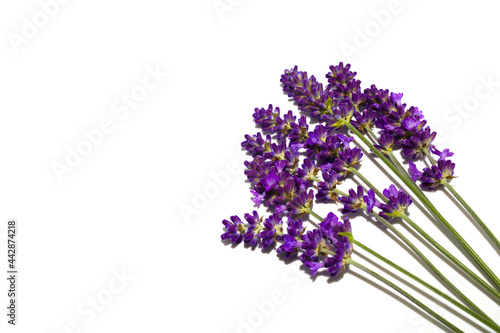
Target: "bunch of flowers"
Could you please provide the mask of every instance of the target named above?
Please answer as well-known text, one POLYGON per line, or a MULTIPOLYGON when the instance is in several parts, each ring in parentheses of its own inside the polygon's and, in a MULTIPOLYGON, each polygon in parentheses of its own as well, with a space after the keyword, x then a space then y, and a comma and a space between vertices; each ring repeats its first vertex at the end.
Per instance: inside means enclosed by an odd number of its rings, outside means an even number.
POLYGON ((417 107, 408 107, 402 100, 403 94, 380 89, 373 85, 364 89, 349 65, 330 66, 326 87, 315 78, 295 67, 285 71, 281 78, 282 90, 298 105, 299 113, 288 112, 282 113, 278 107, 256 108, 252 117, 260 132, 245 136, 242 146, 252 158, 245 162, 245 174, 251 185, 252 200, 257 207, 264 206, 269 212, 268 216, 260 216, 257 210, 240 218, 235 216, 223 221, 224 231, 221 237, 223 241, 237 244, 242 242, 252 247, 275 248, 276 252, 288 259, 296 257, 315 275, 322 270, 334 278, 341 275, 348 265, 356 266, 400 293, 453 331, 463 332, 396 284, 353 259, 355 246, 402 273, 449 302, 473 318, 496 332, 500 332, 499 325, 464 294, 407 238, 394 225, 395 220, 405 223, 445 257, 447 263, 473 281, 481 291, 500 303, 500 280, 483 260, 445 218, 427 197, 424 191, 445 190, 450 192, 473 218, 492 244, 500 251, 500 242, 471 208, 449 183, 454 177, 455 164, 449 159, 454 155, 449 149, 439 150, 433 143, 436 135, 427 124, 423 114, 417 107), (404 243, 456 298, 452 297, 366 246, 354 237, 350 221, 346 215, 360 214, 371 220, 376 219, 404 243), (408 210, 416 199, 437 220, 479 269, 482 276, 475 273, 437 242, 408 216, 408 210), (384 164, 401 182, 380 191, 359 171, 364 153, 355 143, 362 144, 384 164), (313 205, 333 203, 336 209, 340 206, 340 213, 329 212, 325 218, 314 212, 313 205), (339 188, 347 178, 355 178, 365 184, 343 191, 339 188), (409 168, 405 169, 395 154, 399 149, 401 158, 407 161, 409 168), (304 224, 312 218, 319 222, 304 224), (405 185, 409 192, 405 191, 401 184, 405 185))

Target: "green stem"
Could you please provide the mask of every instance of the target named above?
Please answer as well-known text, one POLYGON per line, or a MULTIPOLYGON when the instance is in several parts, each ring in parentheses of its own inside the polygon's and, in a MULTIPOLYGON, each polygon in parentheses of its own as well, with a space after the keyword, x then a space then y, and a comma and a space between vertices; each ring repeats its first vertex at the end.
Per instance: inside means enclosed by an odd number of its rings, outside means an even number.
POLYGON ((368 187, 372 189, 377 196, 385 202, 387 203, 387 198, 370 182, 357 170, 353 167, 349 167, 348 170, 354 174, 364 182, 368 187))
MULTIPOLYGON (((402 214, 402 218, 415 230, 437 249, 439 251, 449 259, 465 273, 467 274, 475 281, 479 284, 498 300, 500 300, 500 293, 473 272, 466 266, 460 261, 445 249, 436 241, 424 231, 414 222, 410 218, 404 214, 402 214)), ((389 156, 395 165, 408 177, 410 177, 396 158, 392 152, 389 155, 389 156)), ((426 149, 425 151, 427 156, 433 165, 437 165, 436 164, 432 157, 426 149)), ((445 186, 450 184, 446 183, 445 186)))
POLYGON ((324 221, 324 219, 319 215, 314 212, 309 208, 307 208, 306 211, 320 221, 324 221))
MULTIPOLYGON (((436 241, 405 214, 403 212, 400 217, 404 220, 416 231, 425 239, 439 251, 465 273, 471 277, 475 281, 480 285, 493 296, 500 301, 500 293, 489 285, 489 284, 479 277, 460 261, 450 253, 436 241)), ((374 190, 374 192, 379 191, 371 184, 367 185, 374 190)), ((383 199, 387 202, 387 198, 384 195, 383 199)))
POLYGON ((465 306, 454 299, 433 286, 411 273, 388 259, 369 248, 358 241, 352 238, 353 243, 375 257, 417 282, 451 303, 476 319, 480 321, 497 332, 500 332, 500 327, 493 322, 488 321, 488 320, 465 306))
MULTIPOLYGON (((461 204, 474 219, 487 236, 495 245, 496 249, 500 251, 500 241, 496 237, 486 225, 475 212, 467 203, 449 183, 447 180, 443 180, 443 184, 461 204)), ((434 159, 427 148, 424 152, 429 161, 434 165, 438 165, 434 159)))
POLYGON ((320 180, 320 179, 316 177, 311 175, 310 178, 311 179, 317 182, 322 182, 322 180, 320 180))
POLYGON ((431 155, 428 149, 425 149, 423 150, 426 156, 431 163, 432 165, 436 166, 437 164, 433 157, 431 155))
POLYGON ((500 293, 492 287, 466 266, 459 260, 449 252, 434 239, 421 228, 410 218, 406 214, 402 214, 401 218, 405 221, 418 233, 432 245, 441 253, 452 262, 465 273, 493 296, 500 302, 500 293))
POLYGON ((335 190, 336 193, 341 195, 342 196, 349 196, 348 194, 336 188, 335 188, 334 192, 335 190))
POLYGON ((400 163, 392 152, 388 152, 390 153, 388 155, 390 159, 398 169, 401 173, 408 181, 413 183, 413 181, 410 176, 401 163, 400 163))
POLYGON ((359 263, 349 258, 348 262, 364 271, 398 292, 405 297, 418 306, 430 315, 451 329, 455 332, 464 332, 459 329, 448 321, 435 312, 404 290, 388 280, 370 269, 359 263))
POLYGON ((443 182, 444 185, 454 196, 463 206, 469 213, 472 216, 479 226, 493 243, 498 251, 500 251, 500 242, 493 233, 479 217, 475 212, 467 203, 456 191, 446 180, 445 182, 443 182))
POLYGON ((385 219, 380 216, 376 213, 372 211, 372 215, 380 221, 383 225, 389 229, 395 234, 417 255, 439 278, 442 282, 450 288, 454 293, 474 310, 479 314, 488 319, 491 320, 487 315, 466 296, 450 281, 445 277, 443 273, 437 269, 423 253, 409 240, 396 228, 390 223, 385 219))
POLYGON ((370 127, 367 127, 367 131, 369 136, 372 140, 374 142, 378 143, 378 140, 375 134, 370 127))
POLYGON ((347 122, 345 125, 385 163, 393 173, 397 175, 403 182, 420 200, 429 210, 443 225, 457 241, 461 246, 469 255, 472 259, 489 278, 494 283, 496 287, 500 289, 500 280, 472 248, 465 240, 440 213, 415 183, 406 178, 393 164, 364 137, 353 125, 347 122))

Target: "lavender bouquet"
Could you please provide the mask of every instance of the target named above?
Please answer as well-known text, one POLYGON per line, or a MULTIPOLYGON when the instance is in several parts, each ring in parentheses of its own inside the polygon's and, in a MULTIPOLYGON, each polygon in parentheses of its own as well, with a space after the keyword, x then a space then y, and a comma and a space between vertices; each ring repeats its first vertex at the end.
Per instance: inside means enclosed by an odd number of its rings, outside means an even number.
POLYGON ((447 264, 473 282, 478 290, 500 304, 500 280, 497 276, 428 198, 424 191, 444 190, 452 194, 481 230, 490 243, 500 252, 500 242, 479 217, 450 184, 454 176, 455 165, 450 159, 454 154, 448 149, 439 150, 433 143, 436 135, 427 124, 422 112, 416 107, 408 107, 402 101, 402 94, 380 89, 373 85, 363 90, 350 65, 330 66, 326 86, 296 67, 285 71, 281 78, 282 90, 294 101, 301 112, 297 115, 290 111, 282 115, 278 107, 256 108, 252 118, 260 131, 254 135, 246 135, 242 146, 253 159, 245 162, 245 174, 251 186, 252 199, 257 207, 264 206, 267 210, 267 216, 262 216, 256 211, 245 214, 243 220, 236 216, 223 220, 224 232, 221 237, 224 242, 238 244, 243 242, 251 247, 276 248, 276 252, 288 259, 296 257, 315 275, 321 270, 333 277, 339 277, 348 265, 355 266, 398 292, 454 332, 464 332, 408 292, 376 271, 356 261, 355 254, 359 250, 403 274, 420 286, 434 293, 467 316, 495 332, 500 332, 500 326, 448 279, 437 266, 447 264), (404 244, 419 260, 455 297, 451 296, 380 254, 355 238, 349 218, 356 214, 362 215, 371 221, 377 221, 404 244), (479 275, 453 255, 409 217, 408 210, 414 201, 430 216, 437 221, 444 231, 480 271, 479 275), (398 180, 380 192, 360 171, 363 151, 372 153, 398 180), (395 226, 395 222, 404 223, 445 258, 438 264, 434 264, 395 226), (312 207, 319 204, 333 204, 330 209, 340 210, 340 214, 331 212, 321 217, 312 207), (349 178, 357 180, 359 185, 353 188, 341 190, 339 186, 349 178))

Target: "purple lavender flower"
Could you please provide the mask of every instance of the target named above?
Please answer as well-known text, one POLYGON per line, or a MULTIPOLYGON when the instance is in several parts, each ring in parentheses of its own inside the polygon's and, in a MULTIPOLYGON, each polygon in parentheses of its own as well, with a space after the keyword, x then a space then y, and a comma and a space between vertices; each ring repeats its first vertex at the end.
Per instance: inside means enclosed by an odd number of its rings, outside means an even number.
POLYGON ((360 132, 365 132, 367 128, 368 129, 372 129, 375 124, 375 120, 377 115, 377 112, 372 110, 365 110, 361 113, 356 111, 354 114, 355 120, 351 121, 352 125, 356 127, 360 132))
POLYGON ((322 250, 329 250, 329 248, 325 241, 322 234, 320 230, 316 229, 306 232, 302 237, 302 243, 301 247, 304 251, 300 257, 301 262, 312 261, 317 261, 322 254, 322 250))
POLYGON ((245 135, 246 141, 242 142, 241 145, 246 150, 253 156, 267 156, 271 151, 271 142, 272 140, 270 135, 267 135, 265 141, 260 132, 258 132, 255 136, 245 135))
POLYGON ((431 132, 430 128, 426 127, 424 130, 416 132, 413 136, 408 139, 402 141, 403 150, 402 153, 403 156, 412 158, 413 159, 417 159, 421 158, 425 156, 425 151, 431 147, 431 144, 434 139, 436 135, 436 132, 431 132))
POLYGON ((289 174, 295 174, 298 167, 299 159, 299 151, 292 147, 286 151, 285 152, 285 157, 284 161, 287 161, 286 170, 289 174))
POLYGON ((448 148, 446 148, 441 152, 434 146, 431 147, 431 152, 436 155, 439 156, 439 160, 444 160, 448 157, 450 157, 454 155, 453 151, 452 153, 448 148))
POLYGON ((322 162, 322 164, 332 162, 338 157, 338 152, 343 148, 343 144, 339 137, 339 133, 330 133, 326 137, 325 142, 321 142, 318 146, 319 149, 316 159, 322 162))
POLYGON ((304 112, 309 112, 311 117, 320 117, 328 113, 331 109, 335 101, 336 95, 331 91, 325 91, 322 84, 317 82, 316 78, 313 76, 309 77, 306 72, 298 71, 297 65, 291 70, 285 70, 284 74, 281 76, 281 80, 284 92, 290 97, 292 97, 298 105, 300 110, 304 112))
POLYGON ((245 220, 248 222, 247 231, 244 235, 243 238, 245 244, 249 244, 253 246, 257 245, 259 242, 259 237, 261 220, 258 215, 257 211, 253 211, 252 215, 245 213, 244 216, 245 220))
POLYGON ((284 139, 292 130, 292 123, 293 125, 297 117, 293 115, 292 111, 288 111, 288 113, 283 116, 283 119, 278 116, 277 118, 276 116, 276 123, 275 130, 278 134, 277 139, 280 140, 284 139))
POLYGON ((312 277, 313 276, 315 276, 320 268, 324 268, 325 267, 325 263, 323 262, 317 262, 309 261, 305 261, 304 264, 306 267, 310 269, 312 277))
POLYGON ((381 113, 384 113, 384 110, 389 110, 390 103, 395 104, 389 97, 389 90, 378 89, 375 85, 371 85, 370 88, 366 88, 364 91, 364 95, 366 99, 366 104, 370 105, 371 108, 381 113))
POLYGON ((335 192, 336 186, 340 184, 338 180, 338 177, 336 172, 332 170, 328 171, 323 171, 322 174, 324 182, 318 182, 317 184, 318 190, 316 194, 316 199, 322 202, 326 203, 330 201, 337 201, 338 194, 335 192))
POLYGON ((358 186, 356 191, 352 188, 348 191, 349 196, 341 196, 337 199, 344 204, 344 208, 341 210, 342 214, 354 213, 365 206, 364 197, 364 190, 362 186, 358 186))
POLYGON ((350 257, 351 257, 353 248, 352 245, 347 236, 343 236, 340 240, 335 243, 334 249, 335 255, 326 257, 324 257, 323 261, 318 261, 318 257, 313 260, 309 260, 304 262, 305 266, 309 268, 313 276, 316 275, 319 269, 323 268, 327 269, 328 273, 333 277, 337 276, 343 271, 344 271, 350 257))
POLYGON ((453 176, 455 164, 451 162, 451 160, 442 160, 438 160, 437 165, 430 168, 425 168, 420 178, 422 188, 427 190, 431 190, 435 189, 445 181, 449 182, 456 176, 453 176))
POLYGON ((331 257, 327 257, 324 262, 324 267, 327 268, 328 272, 330 276, 335 277, 339 275, 340 273, 344 271, 349 259, 352 255, 353 247, 347 236, 345 236, 335 245, 335 255, 331 257))
POLYGON ((363 201, 365 202, 366 206, 366 210, 369 214, 371 212, 373 208, 379 204, 375 197, 375 194, 373 190, 371 189, 369 189, 367 193, 367 195, 363 196, 363 201))
POLYGON ((281 160, 285 159, 285 153, 287 150, 286 141, 282 140, 280 144, 272 143, 271 146, 271 150, 269 154, 273 161, 274 160, 281 160))
POLYGON ((313 204, 314 194, 313 190, 309 190, 309 192, 302 192, 296 197, 288 203, 287 208, 289 213, 292 218, 299 218, 304 215, 308 213, 313 204))
POLYGON ((340 221, 336 215, 330 212, 324 220, 320 224, 320 230, 323 235, 329 239, 334 243, 337 241, 342 239, 343 235, 339 235, 339 233, 352 233, 352 228, 350 222, 348 218, 344 217, 343 221, 340 221))
POLYGON ((388 203, 379 203, 378 206, 382 211, 378 214, 389 221, 393 219, 394 217, 398 217, 405 213, 406 209, 411 205, 412 201, 409 195, 402 190, 398 191, 394 185, 389 185, 391 186, 383 191, 384 196, 388 199, 388 203))
POLYGON ((338 66, 330 66, 330 72, 326 76, 328 83, 327 90, 335 91, 337 96, 342 95, 347 96, 359 89, 360 81, 355 79, 356 72, 350 71, 350 64, 344 65, 341 61, 338 66))
POLYGON ((385 132, 384 131, 378 139, 379 145, 373 145, 378 149, 382 152, 382 153, 387 154, 393 150, 395 139, 394 141, 394 136, 385 132))
POLYGON ((313 160, 317 159, 319 154, 323 151, 322 148, 324 146, 328 136, 328 133, 326 129, 323 125, 317 125, 313 132, 308 132, 308 138, 305 144, 306 151, 307 157, 313 160))
POLYGON ((338 157, 332 165, 332 167, 339 175, 346 176, 351 174, 350 168, 356 168, 360 163, 361 157, 362 159, 363 154, 359 148, 355 147, 356 148, 347 148, 342 151, 338 151, 338 157))
POLYGON ((276 241, 276 236, 283 234, 283 224, 282 220, 277 213, 274 213, 265 220, 263 224, 264 230, 260 232, 259 237, 261 240, 261 245, 264 250, 276 241))
POLYGON ((265 191, 270 191, 278 182, 280 178, 279 177, 276 172, 272 171, 270 171, 265 179, 262 180, 262 184, 264 185, 265 191))
POLYGON ((334 277, 344 270, 348 260, 352 253, 353 248, 349 237, 352 237, 352 228, 349 219, 345 218, 341 222, 335 214, 329 213, 326 219, 320 223, 320 229, 309 232, 302 237, 303 241, 302 247, 305 251, 300 259, 304 262, 305 266, 311 270, 311 274, 314 275, 322 268, 326 268, 329 274, 334 277), (335 253, 333 256, 326 256, 324 250, 335 253))
POLYGON ((350 143, 354 141, 354 138, 352 137, 347 136, 341 133, 337 133, 338 140, 342 143, 344 148, 349 148, 350 143))
POLYGON ((305 116, 302 116, 299 120, 298 124, 293 121, 290 125, 291 129, 291 133, 289 135, 290 143, 290 147, 296 150, 304 147, 308 139, 308 134, 309 136, 308 129, 307 120, 305 116))
POLYGON ((230 217, 231 221, 223 220, 222 222, 225 228, 226 232, 221 235, 221 240, 229 239, 233 243, 237 244, 241 242, 245 233, 247 229, 239 217, 235 215, 230 217))
MULTIPOLYGON (((343 99, 346 101, 357 110, 362 110, 369 104, 367 96, 359 90, 353 92, 350 99, 348 98, 343 99)), ((374 110, 369 109, 373 112, 374 110)))
POLYGON ((247 223, 243 223, 238 216, 231 216, 230 219, 232 221, 224 220, 222 221, 225 231, 221 236, 221 240, 229 239, 232 243, 239 244, 243 240, 247 244, 254 246, 259 243, 259 234, 262 227, 260 226, 261 220, 258 215, 257 211, 253 211, 252 215, 246 213, 244 216, 247 223))
POLYGON ((293 177, 286 174, 283 174, 284 177, 287 177, 284 182, 283 186, 276 186, 272 194, 273 198, 273 205, 285 205, 284 207, 280 207, 282 213, 286 207, 286 203, 294 199, 298 195, 299 189, 303 184, 301 182, 297 177, 293 177))
POLYGON ((261 127, 265 131, 269 131, 269 128, 275 126, 270 123, 270 122, 274 121, 276 117, 278 117, 280 113, 280 109, 278 107, 273 109, 273 105, 270 104, 267 109, 261 108, 255 108, 253 116, 254 120, 255 123, 261 127), (262 124, 266 121, 266 125, 262 124))
POLYGON ((409 161, 409 169, 408 171, 411 178, 414 182, 415 182, 420 179, 421 175, 422 177, 423 172, 421 172, 413 162, 409 161))
POLYGON ((311 159, 305 158, 301 168, 297 170, 297 176, 302 179, 306 181, 310 181, 314 177, 315 179, 317 175, 320 170, 320 168, 316 167, 316 166, 313 159, 313 161, 309 160, 311 159))
POLYGON ((258 208, 259 207, 265 197, 264 194, 260 194, 253 189, 250 191, 253 196, 252 200, 258 208))
POLYGON ((339 128, 343 126, 347 123, 350 122, 352 117, 354 113, 354 107, 350 106, 348 102, 342 100, 337 108, 333 110, 333 115, 326 115, 324 118, 328 127, 339 128))
POLYGON ((422 122, 418 119, 414 117, 410 116, 408 116, 401 121, 401 125, 404 130, 409 131, 414 131, 418 129, 422 122))
POLYGON ((277 253, 285 252, 285 258, 288 259, 294 255, 298 252, 302 245, 301 237, 305 231, 305 228, 303 228, 301 220, 295 220, 289 219, 288 224, 287 230, 287 234, 285 234, 281 237, 281 241, 284 243, 277 249, 277 253))
POLYGON ((392 93, 391 91, 390 96, 390 98, 392 102, 399 106, 401 106, 402 96, 403 98, 403 93, 392 93))

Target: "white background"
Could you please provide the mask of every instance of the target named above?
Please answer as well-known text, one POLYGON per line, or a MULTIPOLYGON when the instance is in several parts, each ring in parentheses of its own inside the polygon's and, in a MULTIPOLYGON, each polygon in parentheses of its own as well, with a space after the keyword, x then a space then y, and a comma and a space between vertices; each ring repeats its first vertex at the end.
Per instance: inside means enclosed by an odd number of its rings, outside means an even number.
MULTIPOLYGON (((363 332, 438 332, 442 329, 416 314, 397 297, 362 280, 366 276, 354 267, 337 282, 329 282, 323 275, 312 281, 298 261, 286 264, 274 255, 239 247, 235 249, 220 243, 221 219, 253 210, 242 166, 246 157, 238 148, 245 134, 256 132, 252 122, 252 109, 274 103, 285 111, 296 107, 282 94, 279 79, 283 70, 297 65, 323 81, 330 65, 350 61, 364 88, 372 84, 405 94, 403 101, 422 109, 432 128, 439 131, 440 147, 453 150, 458 178, 452 182, 496 233, 500 234, 498 219, 497 129, 500 119, 500 61, 498 7, 491 1, 460 2, 410 1, 261 1, 256 0, 134 1, 68 1, 47 7, 52 14, 45 23, 42 5, 51 1, 21 0, 0 3, 0 157, 1 268, 6 271, 5 229, 7 219, 16 218, 19 223, 19 266, 18 327, 6 325, 7 281, 0 282, 1 332, 260 332, 340 331, 363 332), (68 151, 86 143, 85 131, 95 131, 103 120, 113 123, 86 155, 59 178, 54 169, 55 163, 66 164, 68 151), (139 91, 150 70, 166 72, 143 99, 132 108, 123 107, 122 97, 139 91), (128 275, 126 282, 115 279, 116 274, 128 275), (209 188, 211 198, 199 198, 209 188), (97 298, 96 311, 89 304, 97 298)), ((428 273, 382 232, 359 217, 352 222, 356 238, 437 284, 428 273)), ((429 195, 499 275, 499 259, 474 228, 444 194, 429 195)), ((457 276, 449 275, 492 316, 500 319, 498 307, 457 276)), ((391 184, 367 159, 361 170, 382 188, 391 184)), ((413 205, 411 215, 445 244, 449 244, 413 205)), ((425 302, 468 332, 479 332, 431 302, 425 302)), ((321 212, 338 209, 332 205, 321 212)))

